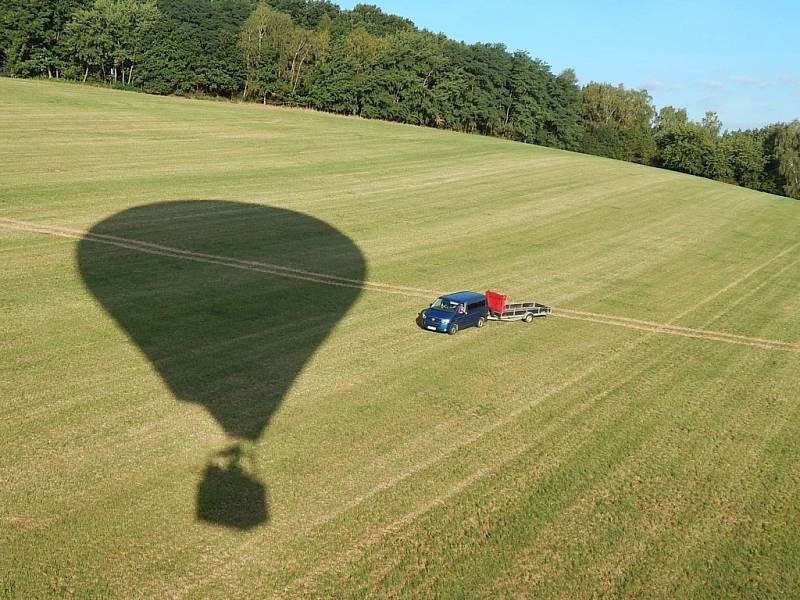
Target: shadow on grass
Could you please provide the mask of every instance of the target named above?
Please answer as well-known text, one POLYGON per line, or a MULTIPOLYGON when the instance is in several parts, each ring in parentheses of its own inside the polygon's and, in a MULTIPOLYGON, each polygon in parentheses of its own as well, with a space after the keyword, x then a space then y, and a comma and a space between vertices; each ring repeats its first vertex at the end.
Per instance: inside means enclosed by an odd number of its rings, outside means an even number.
MULTIPOLYGON (((359 296, 366 266, 359 248, 345 235, 318 219, 292 211, 244 203, 200 200, 157 203, 126 210, 99 222, 79 244, 78 264, 86 286, 145 354, 178 399, 204 406, 231 439, 231 443, 210 458, 197 493, 197 519, 245 531, 269 520, 267 490, 258 473, 251 447, 263 434, 276 408, 306 363, 359 296), (313 274, 292 272, 272 274, 272 264, 345 278, 353 281, 340 286, 317 282, 313 274)), ((183 429, 175 435, 191 435, 183 429)))

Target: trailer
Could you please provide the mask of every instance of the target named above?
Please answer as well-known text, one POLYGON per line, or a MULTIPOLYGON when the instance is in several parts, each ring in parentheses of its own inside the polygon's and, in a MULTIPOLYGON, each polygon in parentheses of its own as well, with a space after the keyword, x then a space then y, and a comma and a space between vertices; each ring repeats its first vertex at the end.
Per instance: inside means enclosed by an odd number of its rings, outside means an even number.
POLYGON ((551 307, 535 302, 508 302, 505 295, 489 290, 482 294, 471 291, 461 291, 440 296, 418 315, 417 324, 424 329, 452 335, 468 327, 482 328, 487 320, 532 322, 534 318, 545 316, 551 313, 551 307))
POLYGON ((547 305, 534 302, 508 302, 506 295, 489 290, 485 292, 489 313, 487 318, 490 320, 503 321, 523 321, 530 324, 534 318, 545 316, 551 314, 551 307, 547 305))

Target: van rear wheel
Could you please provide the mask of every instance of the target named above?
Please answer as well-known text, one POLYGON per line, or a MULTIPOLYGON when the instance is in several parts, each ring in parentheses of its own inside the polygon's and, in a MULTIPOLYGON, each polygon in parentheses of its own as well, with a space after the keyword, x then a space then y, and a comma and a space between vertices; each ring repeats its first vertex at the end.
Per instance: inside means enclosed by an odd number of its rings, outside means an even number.
POLYGON ((459 328, 457 324, 453 323, 455 324, 452 324, 448 331, 449 336, 450 335, 454 335, 458 332, 459 328))
POLYGON ((479 328, 483 327, 484 326, 486 321, 485 317, 480 317, 477 322, 476 326, 479 328))
POLYGON ((524 319, 523 319, 525 323, 531 323, 533 320, 533 316, 531 313, 527 313, 524 317, 524 319))

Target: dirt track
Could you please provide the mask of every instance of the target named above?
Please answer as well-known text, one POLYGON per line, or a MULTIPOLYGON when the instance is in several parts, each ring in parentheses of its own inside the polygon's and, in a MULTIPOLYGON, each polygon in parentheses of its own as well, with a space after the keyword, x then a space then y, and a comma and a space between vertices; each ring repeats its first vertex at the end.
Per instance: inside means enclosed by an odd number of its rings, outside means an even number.
MULTIPOLYGON (((0 226, 7 229, 96 242, 149 254, 224 266, 295 279, 325 284, 427 299, 442 293, 438 291, 383 283, 357 280, 257 261, 250 261, 217 255, 195 252, 127 238, 23 221, 0 218, 0 226)), ((736 334, 679 326, 672 323, 699 306, 708 302, 794 249, 798 243, 761 265, 744 274, 732 283, 665 323, 661 323, 565 308, 554 308, 553 315, 562 318, 627 328, 659 334, 678 336, 766 349, 781 350, 800 353, 800 343, 746 336, 736 334)))

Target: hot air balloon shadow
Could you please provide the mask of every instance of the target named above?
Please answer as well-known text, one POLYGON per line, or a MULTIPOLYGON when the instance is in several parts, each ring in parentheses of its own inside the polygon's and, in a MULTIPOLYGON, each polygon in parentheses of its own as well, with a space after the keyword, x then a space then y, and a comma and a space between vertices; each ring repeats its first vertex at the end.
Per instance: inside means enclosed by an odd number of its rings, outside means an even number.
POLYGON ((351 239, 327 223, 299 212, 243 202, 195 200, 161 202, 128 209, 97 223, 79 243, 77 260, 85 285, 148 358, 177 399, 202 405, 230 438, 230 443, 210 457, 197 491, 197 519, 244 531, 269 521, 268 493, 254 466, 253 450, 281 401, 305 365, 360 295, 366 267, 363 255, 351 239))

